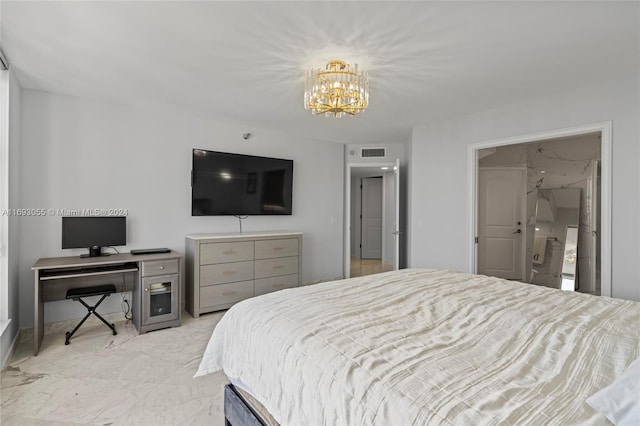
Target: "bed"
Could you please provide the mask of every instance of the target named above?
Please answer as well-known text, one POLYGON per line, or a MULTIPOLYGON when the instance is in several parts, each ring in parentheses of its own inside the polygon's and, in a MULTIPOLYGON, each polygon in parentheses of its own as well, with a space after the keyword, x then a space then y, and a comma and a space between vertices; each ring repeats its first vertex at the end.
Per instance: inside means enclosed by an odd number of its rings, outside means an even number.
POLYGON ((608 424, 608 419, 585 402, 590 396, 614 382, 640 354, 640 303, 580 294, 488 277, 439 270, 409 269, 285 290, 242 301, 227 311, 212 333, 196 376, 223 370, 232 384, 224 391, 228 424, 337 425, 382 425, 581 424, 608 424))

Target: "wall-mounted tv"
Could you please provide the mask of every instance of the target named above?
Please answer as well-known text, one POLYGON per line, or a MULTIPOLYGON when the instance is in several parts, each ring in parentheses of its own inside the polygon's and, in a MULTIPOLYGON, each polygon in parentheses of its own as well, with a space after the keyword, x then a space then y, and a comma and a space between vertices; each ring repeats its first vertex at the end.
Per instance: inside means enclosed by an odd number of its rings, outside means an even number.
POLYGON ((197 149, 193 149, 192 158, 192 216, 231 215, 292 215, 293 160, 254 156, 197 149))

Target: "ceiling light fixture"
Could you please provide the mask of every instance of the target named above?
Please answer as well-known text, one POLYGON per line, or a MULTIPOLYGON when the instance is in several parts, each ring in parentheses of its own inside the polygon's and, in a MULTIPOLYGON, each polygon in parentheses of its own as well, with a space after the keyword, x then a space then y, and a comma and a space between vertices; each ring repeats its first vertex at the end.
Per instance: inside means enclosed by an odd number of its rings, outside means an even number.
POLYGON ((311 110, 314 115, 323 114, 327 117, 341 117, 347 114, 353 116, 357 112, 362 112, 367 108, 369 99, 368 76, 366 72, 358 71, 357 63, 353 68, 341 60, 330 60, 324 69, 311 69, 307 74, 305 86, 304 103, 305 109, 311 110))

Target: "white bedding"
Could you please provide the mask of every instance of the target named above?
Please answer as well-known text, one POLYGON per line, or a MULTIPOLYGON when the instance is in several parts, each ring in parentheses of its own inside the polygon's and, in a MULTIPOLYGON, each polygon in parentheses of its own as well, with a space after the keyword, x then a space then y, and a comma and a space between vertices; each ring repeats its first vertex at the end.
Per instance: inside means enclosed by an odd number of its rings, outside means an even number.
POLYGON ((431 270, 404 270, 365 277, 330 282, 268 294, 238 303, 224 315, 212 334, 196 376, 223 369, 227 376, 245 383, 275 418, 283 425, 378 425, 581 424, 608 424, 607 420, 584 402, 588 397, 609 384, 640 354, 640 303, 579 294, 481 276, 431 270))

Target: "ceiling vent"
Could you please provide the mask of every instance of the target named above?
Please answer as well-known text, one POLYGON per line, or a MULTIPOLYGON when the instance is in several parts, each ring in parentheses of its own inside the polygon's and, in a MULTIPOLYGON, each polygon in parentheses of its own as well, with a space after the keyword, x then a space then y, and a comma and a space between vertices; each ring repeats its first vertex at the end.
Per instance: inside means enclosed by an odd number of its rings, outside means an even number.
POLYGON ((364 158, 382 158, 386 157, 386 149, 384 148, 363 148, 361 151, 361 157, 364 158))

